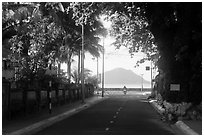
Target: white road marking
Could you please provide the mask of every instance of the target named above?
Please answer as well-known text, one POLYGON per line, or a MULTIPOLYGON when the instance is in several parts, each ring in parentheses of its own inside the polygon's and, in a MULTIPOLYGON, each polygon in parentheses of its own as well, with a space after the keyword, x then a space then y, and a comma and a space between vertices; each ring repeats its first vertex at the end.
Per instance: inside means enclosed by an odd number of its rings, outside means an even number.
POLYGON ((104 129, 107 131, 110 129, 108 128, 104 129))

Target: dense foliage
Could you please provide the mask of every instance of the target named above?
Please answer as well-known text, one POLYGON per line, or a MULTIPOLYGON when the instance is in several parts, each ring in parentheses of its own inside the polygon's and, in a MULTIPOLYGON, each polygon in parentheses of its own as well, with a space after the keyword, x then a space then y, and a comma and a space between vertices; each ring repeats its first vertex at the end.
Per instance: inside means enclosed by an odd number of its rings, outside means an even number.
MULTIPOLYGON (((9 2, 7 3, 3 3, 3 23, 2 27, 3 32, 2 39, 5 44, 3 48, 7 49, 12 51, 8 58, 14 62, 16 62, 20 65, 18 66, 20 79, 29 79, 42 78, 49 66, 58 63, 66 62, 68 67, 68 79, 72 78, 71 77, 71 64, 73 56, 79 55, 81 48, 81 26, 76 22, 74 13, 76 13, 72 3, 19 3, 21 2, 14 3, 9 2)), ((99 57, 102 46, 98 44, 99 40, 99 35, 105 31, 104 27, 98 18, 93 18, 94 14, 89 20, 90 23, 85 25, 84 29, 85 35, 85 50, 89 52, 94 56, 99 57)))
POLYGON ((129 48, 129 52, 133 56, 135 52, 141 51, 147 54, 148 57, 138 62, 144 62, 145 59, 152 60, 157 66, 160 72, 157 77, 158 89, 164 99, 175 102, 188 101, 186 102, 200 103, 202 99, 202 68, 201 64, 202 58, 202 3, 160 3, 124 2, 110 3, 77 2, 73 3, 3 3, 2 33, 2 39, 4 43, 9 39, 10 44, 4 44, 4 48, 12 48, 12 59, 20 62, 23 72, 34 75, 38 73, 40 69, 43 69, 49 61, 56 60, 60 62, 67 62, 69 71, 71 75, 70 67, 72 57, 79 54, 81 47, 81 25, 85 25, 85 49, 94 55, 98 57, 99 53, 102 49, 98 43, 100 34, 104 36, 107 34, 99 20, 100 15, 105 15, 107 20, 112 21, 112 28, 109 33, 117 39, 114 43, 117 49, 123 46, 129 48), (181 85, 181 90, 178 94, 170 91, 169 87, 171 83, 176 83, 181 85))
POLYGON ((189 101, 197 104, 201 102, 202 96, 202 68, 201 64, 202 56, 202 3, 157 3, 151 4, 147 4, 146 16, 149 20, 150 24, 150 29, 156 39, 158 49, 161 56, 158 61, 158 65, 159 69, 163 72, 163 80, 165 84, 162 92, 165 97, 170 100, 175 100, 175 98, 181 101, 189 101), (180 97, 171 96, 168 85, 171 83, 177 83, 181 85, 181 90, 178 95, 180 97))
MULTIPOLYGON (((178 102, 183 101, 192 102, 196 104, 200 103, 202 99, 202 68, 201 64, 202 56, 202 3, 129 3, 114 3, 110 7, 112 12, 113 26, 113 33, 116 38, 116 47, 123 45, 129 48, 131 54, 140 50, 147 54, 147 59, 154 60, 159 69, 158 82, 158 89, 165 100, 169 101, 178 102), (170 84, 180 84, 181 88, 179 93, 170 90, 170 84)), ((144 62, 143 58, 140 62, 144 62)))

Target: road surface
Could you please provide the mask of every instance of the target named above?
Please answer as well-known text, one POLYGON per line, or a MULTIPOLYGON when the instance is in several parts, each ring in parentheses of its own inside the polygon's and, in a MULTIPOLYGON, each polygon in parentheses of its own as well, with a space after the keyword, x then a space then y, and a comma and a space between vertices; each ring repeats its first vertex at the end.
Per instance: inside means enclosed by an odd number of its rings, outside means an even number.
POLYGON ((131 91, 127 95, 123 95, 122 92, 106 92, 106 96, 109 98, 72 116, 49 127, 37 133, 39 135, 172 135, 176 133, 171 128, 167 123, 163 123, 160 119, 160 117, 153 107, 146 101, 147 93, 135 92, 131 91))

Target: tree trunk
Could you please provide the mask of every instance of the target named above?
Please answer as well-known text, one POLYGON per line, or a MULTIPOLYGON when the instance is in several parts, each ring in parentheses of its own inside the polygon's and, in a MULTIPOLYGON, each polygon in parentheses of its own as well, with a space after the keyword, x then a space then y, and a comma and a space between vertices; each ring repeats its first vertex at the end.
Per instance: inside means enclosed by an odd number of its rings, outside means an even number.
POLYGON ((71 76, 71 59, 72 53, 70 53, 69 55, 68 53, 67 66, 67 73, 68 81, 70 84, 71 76))
POLYGON ((68 62, 67 65, 67 73, 68 81, 70 84, 71 74, 71 62, 68 62))
POLYGON ((58 62, 58 75, 57 73, 58 77, 60 76, 61 64, 62 63, 58 62))

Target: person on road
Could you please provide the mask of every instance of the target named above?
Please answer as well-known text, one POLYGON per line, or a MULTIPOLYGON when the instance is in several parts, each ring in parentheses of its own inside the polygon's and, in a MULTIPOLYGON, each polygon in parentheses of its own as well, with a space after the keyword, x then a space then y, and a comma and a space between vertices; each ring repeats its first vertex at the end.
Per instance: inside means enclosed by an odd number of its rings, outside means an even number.
POLYGON ((126 85, 125 87, 124 85, 123 90, 123 91, 126 96, 127 90, 126 85))

